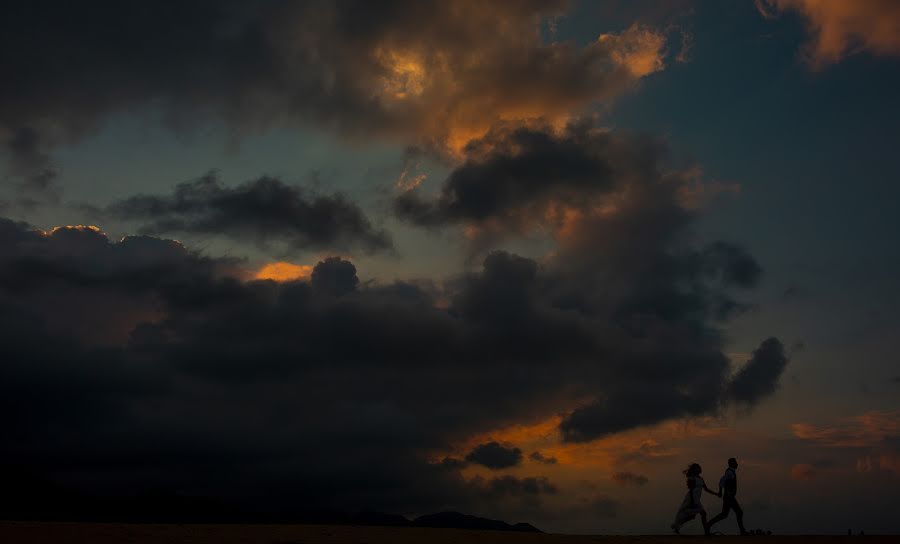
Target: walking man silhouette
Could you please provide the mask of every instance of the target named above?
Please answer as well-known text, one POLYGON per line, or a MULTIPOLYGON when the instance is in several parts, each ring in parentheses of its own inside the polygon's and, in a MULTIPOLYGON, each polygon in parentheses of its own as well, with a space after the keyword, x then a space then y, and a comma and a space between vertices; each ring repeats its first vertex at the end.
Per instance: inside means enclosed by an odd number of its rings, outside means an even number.
POLYGON ((739 504, 736 499, 737 487, 737 482, 736 471, 739 465, 734 457, 728 460, 728 467, 719 481, 719 492, 723 500, 723 508, 721 513, 709 521, 706 527, 707 531, 716 523, 727 518, 731 510, 735 511, 739 528, 742 535, 749 535, 743 524, 743 512, 739 504))

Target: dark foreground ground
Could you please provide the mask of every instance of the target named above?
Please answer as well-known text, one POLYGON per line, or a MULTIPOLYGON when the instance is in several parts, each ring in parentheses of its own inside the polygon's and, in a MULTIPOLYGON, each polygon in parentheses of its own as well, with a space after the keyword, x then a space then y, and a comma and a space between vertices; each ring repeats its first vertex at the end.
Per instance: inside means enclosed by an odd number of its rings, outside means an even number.
POLYGON ((141 544, 149 543, 236 544, 431 544, 581 544, 596 543, 619 544, 673 544, 688 542, 755 542, 771 544, 795 544, 810 542, 825 544, 862 543, 898 542, 898 537, 795 536, 739 537, 618 536, 578 536, 477 531, 453 529, 409 528, 310 525, 231 525, 75 523, 17 522, 0 522, 0 543, 7 544, 31 543, 90 544, 124 543, 141 544))

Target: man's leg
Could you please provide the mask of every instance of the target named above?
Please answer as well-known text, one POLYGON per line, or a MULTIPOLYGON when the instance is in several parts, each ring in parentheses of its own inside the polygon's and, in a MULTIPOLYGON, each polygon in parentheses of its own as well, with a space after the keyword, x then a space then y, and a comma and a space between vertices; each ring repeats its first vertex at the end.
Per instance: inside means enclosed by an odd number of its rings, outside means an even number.
POLYGON ((743 512, 740 506, 736 500, 736 498, 732 498, 733 503, 731 506, 734 510, 736 514, 738 525, 741 533, 743 534, 747 532, 744 527, 743 520, 743 512))
POLYGON ((723 508, 721 513, 710 520, 707 527, 711 527, 716 523, 727 518, 731 509, 731 504, 727 497, 723 499, 723 508))

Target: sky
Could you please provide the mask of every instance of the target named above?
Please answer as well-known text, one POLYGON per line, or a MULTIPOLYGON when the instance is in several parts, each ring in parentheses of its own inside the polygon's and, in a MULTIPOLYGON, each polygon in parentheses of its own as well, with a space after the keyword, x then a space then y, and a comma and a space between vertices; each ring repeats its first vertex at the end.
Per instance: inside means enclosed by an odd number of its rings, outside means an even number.
MULTIPOLYGON (((746 525, 782 533, 900 532, 900 313, 900 155, 900 4, 886 0, 413 2, 195 0, 178 4, 38 1, 5 3, 0 23, 0 423, 4 429, 0 464, 23 488, 64 490, 76 497, 174 496, 212 499, 249 511, 372 510, 413 516, 447 509, 535 525, 549 532, 602 534, 666 532, 684 493, 683 468, 697 461, 714 489, 729 457, 736 457, 746 525)), ((721 502, 706 494, 706 511, 717 514, 721 502)), ((715 529, 736 534, 733 516, 715 529)))

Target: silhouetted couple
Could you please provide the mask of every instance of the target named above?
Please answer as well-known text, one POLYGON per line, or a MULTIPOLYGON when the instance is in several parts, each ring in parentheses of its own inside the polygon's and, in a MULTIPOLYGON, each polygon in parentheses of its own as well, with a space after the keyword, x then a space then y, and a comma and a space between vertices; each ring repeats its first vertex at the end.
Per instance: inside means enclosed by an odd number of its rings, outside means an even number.
POLYGON ((719 492, 714 492, 708 488, 700 475, 703 467, 696 463, 692 464, 683 472, 687 479, 687 493, 678 511, 671 527, 675 533, 679 533, 681 526, 688 521, 693 520, 699 513, 703 525, 705 534, 709 535, 712 525, 727 518, 731 510, 735 511, 739 528, 742 535, 749 534, 743 526, 743 512, 736 499, 737 487, 736 471, 738 464, 735 458, 729 458, 728 467, 719 482, 719 492), (722 512, 707 523, 707 514, 701 503, 701 496, 704 490, 723 499, 722 512))

